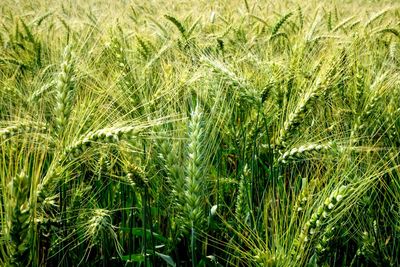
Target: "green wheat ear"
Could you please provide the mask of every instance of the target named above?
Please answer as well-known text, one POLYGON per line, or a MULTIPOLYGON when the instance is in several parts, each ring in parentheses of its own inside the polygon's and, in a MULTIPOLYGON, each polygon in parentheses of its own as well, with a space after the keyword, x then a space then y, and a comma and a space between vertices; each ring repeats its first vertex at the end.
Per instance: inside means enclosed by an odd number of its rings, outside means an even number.
POLYGON ((176 18, 172 16, 168 15, 164 15, 165 18, 174 24, 184 38, 186 39, 187 35, 186 34, 186 29, 180 21, 176 18))
POLYGON ((56 89, 55 116, 55 129, 58 136, 62 135, 70 115, 73 103, 74 93, 74 84, 73 86, 74 78, 74 65, 73 58, 71 50, 71 46, 67 46, 64 51, 63 57, 63 61, 61 65, 61 69, 59 73, 57 78, 56 89))
POLYGON ((37 122, 18 122, 13 125, 0 129, 0 141, 5 140, 7 140, 14 136, 19 135, 30 133, 38 132, 42 132, 46 131, 46 124, 37 122))
POLYGON ((315 154, 330 150, 334 148, 334 143, 332 142, 327 142, 329 143, 321 144, 317 144, 313 143, 290 149, 283 153, 278 159, 278 163, 284 163, 284 164, 294 160, 298 160, 315 155, 315 154))
POLYGON ((273 36, 277 34, 280 29, 285 23, 293 14, 292 12, 289 13, 279 19, 278 21, 273 27, 271 31, 271 36, 273 36))
POLYGON ((240 177, 240 179, 237 198, 236 197, 235 211, 235 215, 237 219, 238 220, 245 223, 248 223, 248 218, 250 214, 250 210, 248 201, 249 189, 248 185, 250 182, 251 174, 247 164, 246 164, 244 168, 243 173, 240 177))
POLYGON ((184 197, 185 203, 183 206, 183 216, 185 224, 185 228, 190 231, 190 249, 192 257, 192 264, 196 265, 197 239, 197 233, 199 229, 202 229, 206 219, 205 210, 206 176, 204 165, 204 141, 203 114, 199 104, 197 102, 195 109, 192 111, 188 127, 188 136, 189 140, 187 148, 187 157, 185 163, 185 186, 184 197))
POLYGON ((10 201, 8 204, 11 215, 10 216, 11 225, 10 232, 11 250, 9 262, 9 266, 28 266, 31 260, 30 249, 31 239, 31 235, 30 233, 32 225, 31 218, 31 210, 29 201, 30 187, 30 181, 28 176, 23 171, 20 174, 13 178, 10 184, 10 201))
POLYGON ((301 233, 296 240, 294 244, 294 249, 291 253, 293 256, 297 254, 297 249, 304 250, 311 244, 314 244, 316 237, 320 235, 326 239, 328 239, 326 243, 321 243, 317 244, 317 251, 321 253, 321 257, 324 251, 326 252, 329 241, 332 235, 328 232, 332 230, 324 230, 327 226, 326 224, 329 219, 346 197, 350 195, 353 190, 350 186, 341 186, 340 188, 332 192, 330 196, 325 199, 324 203, 317 207, 316 212, 312 213, 309 220, 305 224, 301 233))
POLYGON ((203 142, 204 130, 202 124, 202 113, 199 105, 196 105, 195 109, 192 113, 188 128, 189 129, 188 138, 189 136, 189 141, 187 149, 186 172, 185 185, 185 198, 186 202, 185 207, 185 213, 190 226, 192 225, 196 227, 201 226, 205 218, 204 213, 204 177, 202 161, 203 159, 203 152, 202 148, 203 142))
POLYGON ((89 212, 87 217, 85 216, 86 221, 83 226, 84 235, 88 241, 89 245, 88 250, 95 246, 99 247, 100 251, 104 252, 107 247, 111 246, 115 246, 118 255, 121 256, 123 249, 118 241, 116 230, 116 227, 112 223, 112 214, 109 210, 101 208, 95 208, 89 212))
POLYGON ((152 54, 154 48, 152 47, 151 46, 150 42, 146 41, 144 41, 141 37, 137 36, 136 37, 136 38, 140 48, 139 50, 144 59, 148 59, 151 55, 151 52, 152 54))

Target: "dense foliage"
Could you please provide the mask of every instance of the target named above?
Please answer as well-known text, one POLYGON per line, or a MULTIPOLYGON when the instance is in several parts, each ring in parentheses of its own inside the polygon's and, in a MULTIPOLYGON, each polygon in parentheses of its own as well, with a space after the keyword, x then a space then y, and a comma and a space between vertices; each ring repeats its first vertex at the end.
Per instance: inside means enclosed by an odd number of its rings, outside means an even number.
POLYGON ((220 1, 94 1, 19 1, 3 0, 0 9, 0 262, 3 266, 400 266, 400 120, 400 10, 397 1, 321 1, 220 1))

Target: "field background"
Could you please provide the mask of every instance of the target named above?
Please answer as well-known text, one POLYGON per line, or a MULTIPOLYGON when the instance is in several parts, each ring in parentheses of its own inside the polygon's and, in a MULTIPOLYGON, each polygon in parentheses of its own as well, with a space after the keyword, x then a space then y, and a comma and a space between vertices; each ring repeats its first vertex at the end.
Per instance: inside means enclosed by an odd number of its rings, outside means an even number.
POLYGON ((400 266, 400 119, 400 4, 396 1, 253 1, 104 1, 18 1, 2 0, 0 9, 0 266, 400 266))

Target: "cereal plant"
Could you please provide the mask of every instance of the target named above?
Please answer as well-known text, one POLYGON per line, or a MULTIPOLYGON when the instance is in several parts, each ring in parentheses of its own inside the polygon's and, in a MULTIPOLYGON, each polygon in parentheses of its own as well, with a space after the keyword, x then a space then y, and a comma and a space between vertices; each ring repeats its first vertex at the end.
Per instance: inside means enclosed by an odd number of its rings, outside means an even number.
POLYGON ((0 11, 0 266, 335 266, 400 266, 400 260, 400 78, 400 4, 394 0, 309 1, 291 0, 273 1, 251 0, 214 1, 199 0, 121 1, 92 0, 58 1, 41 0, 21 1, 2 0, 0 11))

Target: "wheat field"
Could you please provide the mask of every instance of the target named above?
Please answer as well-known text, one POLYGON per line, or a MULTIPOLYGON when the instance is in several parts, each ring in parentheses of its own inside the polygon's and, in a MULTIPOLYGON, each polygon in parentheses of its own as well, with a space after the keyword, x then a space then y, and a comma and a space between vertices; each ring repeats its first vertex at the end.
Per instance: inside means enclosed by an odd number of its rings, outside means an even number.
POLYGON ((0 12, 0 266, 208 266, 400 266, 400 5, 399 1, 347 0, 318 1, 284 0, 181 1, 163 0, 85 0, 54 1, 50 0, 1 0, 0 12))

